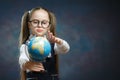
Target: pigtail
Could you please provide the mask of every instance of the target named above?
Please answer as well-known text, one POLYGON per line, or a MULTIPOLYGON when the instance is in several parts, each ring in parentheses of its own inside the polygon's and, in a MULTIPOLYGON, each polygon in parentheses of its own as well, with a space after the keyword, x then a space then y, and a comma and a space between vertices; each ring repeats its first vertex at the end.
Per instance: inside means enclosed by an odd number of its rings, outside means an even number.
MULTIPOLYGON (((29 31, 28 25, 29 17, 29 12, 25 12, 23 16, 22 15, 21 27, 21 31, 19 39, 20 39, 19 44, 20 47, 24 42, 25 44, 25 42, 28 38, 30 34, 29 31)), ((26 70, 25 72, 22 68, 20 71, 20 74, 21 80, 26 80, 26 70)))
POLYGON ((26 71, 22 70, 20 72, 20 78, 21 76, 20 80, 26 80, 26 71))
POLYGON ((24 44, 22 43, 26 43, 25 42, 28 38, 30 34, 28 26, 29 16, 29 12, 27 10, 27 13, 26 11, 22 17, 21 23, 21 27, 20 40, 19 45, 24 44))
POLYGON ((55 31, 56 27, 56 19, 55 15, 51 12, 47 12, 49 13, 50 25, 50 30, 53 34, 55 37, 56 33, 55 31))

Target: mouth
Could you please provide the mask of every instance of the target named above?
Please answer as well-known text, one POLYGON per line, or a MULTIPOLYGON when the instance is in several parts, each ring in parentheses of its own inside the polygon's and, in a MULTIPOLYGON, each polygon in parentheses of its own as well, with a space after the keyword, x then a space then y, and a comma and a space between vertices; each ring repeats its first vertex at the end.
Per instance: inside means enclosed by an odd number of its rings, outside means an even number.
POLYGON ((40 29, 36 29, 37 32, 42 32, 44 30, 40 29))

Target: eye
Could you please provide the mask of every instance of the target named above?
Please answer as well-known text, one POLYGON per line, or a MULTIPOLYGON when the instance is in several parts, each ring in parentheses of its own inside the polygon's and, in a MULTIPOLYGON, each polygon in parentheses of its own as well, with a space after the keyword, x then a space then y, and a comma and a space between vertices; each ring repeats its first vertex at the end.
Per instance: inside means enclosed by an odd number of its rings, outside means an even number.
POLYGON ((49 23, 47 22, 49 21, 43 21, 40 23, 45 24, 49 23))
POLYGON ((38 24, 39 21, 35 20, 33 21, 32 22, 32 23, 37 24, 38 24))

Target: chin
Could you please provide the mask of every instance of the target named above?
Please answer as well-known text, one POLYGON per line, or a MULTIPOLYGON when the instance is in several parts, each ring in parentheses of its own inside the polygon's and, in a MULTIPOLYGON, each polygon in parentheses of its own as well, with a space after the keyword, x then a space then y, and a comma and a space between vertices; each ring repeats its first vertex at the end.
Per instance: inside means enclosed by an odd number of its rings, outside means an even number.
POLYGON ((37 36, 44 36, 44 34, 37 34, 37 36))

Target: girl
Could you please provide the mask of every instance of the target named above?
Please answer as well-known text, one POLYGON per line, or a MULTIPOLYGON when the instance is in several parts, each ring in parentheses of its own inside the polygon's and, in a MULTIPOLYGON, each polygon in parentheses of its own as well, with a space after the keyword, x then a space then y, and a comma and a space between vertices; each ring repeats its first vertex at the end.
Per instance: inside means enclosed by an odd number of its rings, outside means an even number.
POLYGON ((56 19, 53 13, 43 8, 39 7, 37 8, 33 8, 32 10, 25 12, 22 18, 21 25, 20 42, 19 40, 20 47, 20 51, 19 62, 21 69, 21 80, 59 80, 58 74, 57 53, 66 53, 68 52, 70 48, 68 43, 64 40, 55 36, 55 33, 56 19), (51 44, 52 49, 50 55, 46 58, 45 62, 34 62, 30 60, 28 51, 27 50, 27 42, 33 37, 34 37, 37 36, 46 37, 49 41, 51 44))

